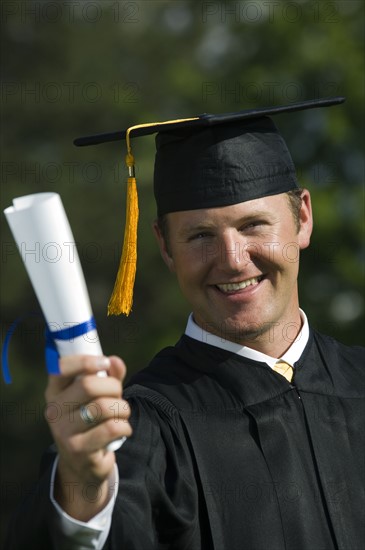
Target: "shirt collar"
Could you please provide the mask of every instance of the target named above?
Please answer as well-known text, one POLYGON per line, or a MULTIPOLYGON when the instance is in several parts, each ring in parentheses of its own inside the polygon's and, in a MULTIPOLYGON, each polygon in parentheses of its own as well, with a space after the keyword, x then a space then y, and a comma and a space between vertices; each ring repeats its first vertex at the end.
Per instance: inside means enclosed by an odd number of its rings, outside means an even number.
POLYGON ((270 367, 274 366, 278 359, 282 359, 292 366, 298 361, 304 350, 309 338, 309 327, 307 318, 303 310, 300 310, 300 313, 303 325, 296 339, 285 353, 279 358, 275 358, 248 347, 226 340, 203 329, 196 324, 193 318, 193 314, 190 314, 186 327, 185 334, 190 337, 201 342, 208 344, 256 361, 267 363, 270 367))

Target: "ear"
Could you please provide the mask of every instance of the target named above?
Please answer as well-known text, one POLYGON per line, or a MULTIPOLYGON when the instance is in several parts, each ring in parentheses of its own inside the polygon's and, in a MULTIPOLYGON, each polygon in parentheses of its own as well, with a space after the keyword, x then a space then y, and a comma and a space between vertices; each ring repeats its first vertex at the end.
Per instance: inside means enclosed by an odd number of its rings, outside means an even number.
POLYGON ((312 212, 311 199, 310 194, 308 190, 304 189, 302 193, 302 203, 300 211, 300 228, 298 234, 298 242, 300 249, 304 249, 308 247, 310 243, 310 238, 312 233, 313 227, 313 219, 312 212))
POLYGON ((174 263, 172 256, 169 250, 165 239, 161 233, 160 229, 158 225, 157 221, 155 221, 152 226, 154 234, 156 238, 160 251, 162 257, 169 270, 172 272, 175 272, 174 263))

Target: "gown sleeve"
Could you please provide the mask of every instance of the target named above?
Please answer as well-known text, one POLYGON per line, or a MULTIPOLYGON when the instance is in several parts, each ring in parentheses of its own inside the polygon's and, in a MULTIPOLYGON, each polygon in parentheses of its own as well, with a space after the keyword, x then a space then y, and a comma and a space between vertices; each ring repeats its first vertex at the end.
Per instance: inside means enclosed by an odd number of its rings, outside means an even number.
POLYGON ((131 405, 132 413, 131 421, 133 434, 116 454, 120 478, 118 492, 115 503, 110 534, 105 549, 153 550, 165 548, 184 549, 192 547, 199 528, 198 498, 193 463, 188 449, 183 426, 176 410, 166 401, 149 390, 136 392, 131 388, 125 395, 131 405))
MULTIPOLYGON (((119 474, 119 484, 112 517, 111 529, 103 550, 161 550, 167 548, 176 550, 193 548, 199 528, 198 499, 192 459, 188 451, 184 430, 177 411, 163 400, 148 391, 146 396, 139 396, 132 387, 124 392, 124 397, 130 402, 132 413, 130 420, 133 428, 133 434, 116 453, 116 457, 119 474)), ((9 528, 6 549, 11 550, 28 550, 33 547, 39 550, 50 550, 55 547, 52 542, 52 533, 55 517, 52 503, 49 498, 52 466, 55 456, 55 448, 46 453, 43 463, 43 472, 37 483, 18 509, 9 528)))

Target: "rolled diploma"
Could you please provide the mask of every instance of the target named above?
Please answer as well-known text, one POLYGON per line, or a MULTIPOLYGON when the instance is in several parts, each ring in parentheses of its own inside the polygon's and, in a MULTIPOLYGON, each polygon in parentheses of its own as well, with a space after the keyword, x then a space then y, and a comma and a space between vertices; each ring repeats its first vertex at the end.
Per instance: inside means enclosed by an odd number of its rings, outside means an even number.
MULTIPOLYGON (((4 212, 47 323, 51 331, 64 329, 91 320, 92 311, 88 293, 74 239, 60 196, 56 193, 47 192, 28 195, 13 199, 13 206, 8 207, 4 212)), ((103 355, 97 331, 94 329, 88 333, 69 340, 54 340, 60 356, 78 354, 103 355)), ((108 450, 114 450, 122 444, 123 440, 118 440, 108 446, 108 450)), ((107 375, 104 371, 99 375, 107 375)))

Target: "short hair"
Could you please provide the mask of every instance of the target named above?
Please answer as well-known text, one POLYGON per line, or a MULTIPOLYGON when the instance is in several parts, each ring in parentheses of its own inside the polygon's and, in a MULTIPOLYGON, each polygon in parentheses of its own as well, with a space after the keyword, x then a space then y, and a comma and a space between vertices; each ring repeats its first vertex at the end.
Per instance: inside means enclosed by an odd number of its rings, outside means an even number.
POLYGON ((302 204, 302 198, 303 188, 297 188, 292 190, 291 190, 286 193, 288 199, 289 207, 293 215, 294 221, 296 226, 297 232, 299 232, 301 223, 300 216, 300 212, 302 204))
POLYGON ((160 216, 159 215, 156 221, 159 231, 165 243, 166 249, 167 252, 169 256, 171 256, 171 252, 169 238, 169 234, 168 223, 167 214, 164 214, 160 216))

